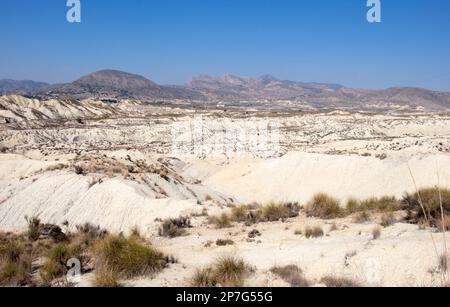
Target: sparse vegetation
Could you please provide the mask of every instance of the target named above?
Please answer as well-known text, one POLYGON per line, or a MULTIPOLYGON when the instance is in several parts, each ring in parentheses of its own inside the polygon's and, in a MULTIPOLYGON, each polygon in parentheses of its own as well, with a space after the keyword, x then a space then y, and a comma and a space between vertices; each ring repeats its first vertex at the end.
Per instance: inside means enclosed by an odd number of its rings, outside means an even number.
POLYGON ((373 240, 378 240, 381 236, 381 227, 379 226, 377 226, 372 229, 372 236, 373 240))
POLYGON ((118 274, 111 270, 110 271, 106 270, 99 271, 101 272, 96 273, 92 281, 92 285, 95 287, 104 288, 116 288, 121 286, 120 282, 119 281, 118 274))
POLYGON ((228 287, 240 287, 244 285, 246 276, 250 274, 253 270, 245 263, 243 259, 231 256, 226 256, 218 259, 212 266, 197 270, 192 279, 192 285, 198 287, 213 287, 217 286, 228 287))
POLYGON ((449 257, 447 252, 444 252, 439 258, 439 270, 442 272, 447 273, 449 269, 448 264, 449 257))
POLYGON ((159 235, 165 237, 173 238, 185 235, 186 233, 186 229, 192 227, 190 219, 187 217, 180 217, 176 219, 168 219, 162 222, 162 224, 159 231, 159 235))
POLYGON ((304 233, 306 238, 317 238, 322 237, 324 236, 324 232, 322 228, 318 226, 314 226, 316 227, 306 227, 304 233))
POLYGON ((306 213, 308 217, 313 217, 325 219, 330 219, 342 217, 342 210, 340 204, 338 200, 324 193, 320 193, 315 195, 311 201, 307 204, 306 209, 306 213))
POLYGON ((217 225, 218 228, 225 228, 231 226, 231 222, 244 223, 248 226, 262 222, 273 222, 281 220, 284 220, 298 216, 300 211, 300 206, 296 203, 271 203, 262 207, 256 204, 252 205, 234 207, 232 210, 230 215, 223 214, 218 217, 214 217, 210 218, 210 222, 217 225))
POLYGON ((343 288, 347 287, 348 288, 352 288, 361 287, 361 285, 357 282, 352 279, 342 277, 326 276, 321 279, 321 283, 325 284, 328 287, 333 288, 331 287, 338 288, 343 288))
POLYGON ((231 220, 229 216, 225 213, 224 213, 217 217, 210 217, 209 221, 212 225, 213 223, 217 229, 227 228, 231 227, 231 220))
POLYGON ((222 246, 233 245, 235 244, 233 240, 227 239, 219 239, 216 241, 216 245, 218 246, 222 246))
POLYGON ((354 222, 357 223, 366 223, 371 221, 371 214, 367 211, 363 211, 356 213, 356 214, 353 219, 354 222))
POLYGON ((161 271, 167 264, 165 257, 162 253, 154 248, 134 239, 122 237, 122 236, 109 235, 94 245, 93 252, 96 272, 102 273, 106 271, 114 273, 121 278, 130 278, 155 273, 161 271))
POLYGON ((297 266, 295 265, 287 265, 289 266, 279 267, 273 267, 271 270, 272 273, 277 275, 292 286, 293 287, 307 287, 310 285, 308 281, 304 278, 302 270, 297 266))
POLYGON ((382 215, 381 220, 381 226, 386 227, 384 228, 389 227, 395 224, 397 220, 396 219, 394 213, 390 212, 391 213, 386 213, 382 215))
POLYGON ((352 214, 365 211, 374 212, 385 212, 396 211, 401 209, 399 201, 394 197, 383 196, 385 197, 378 198, 374 197, 363 200, 359 200, 352 198, 347 201, 346 212, 348 214, 352 214))
POLYGON ((444 215, 450 215, 450 189, 439 188, 435 187, 436 188, 427 188, 421 189, 416 192, 411 194, 407 193, 403 198, 402 203, 403 207, 407 212, 407 220, 418 224, 428 219, 430 226, 437 227, 442 219, 441 204, 444 215))
POLYGON ((262 215, 263 220, 272 222, 295 217, 299 215, 300 207, 298 204, 294 203, 280 204, 272 203, 266 206, 261 209, 262 215))

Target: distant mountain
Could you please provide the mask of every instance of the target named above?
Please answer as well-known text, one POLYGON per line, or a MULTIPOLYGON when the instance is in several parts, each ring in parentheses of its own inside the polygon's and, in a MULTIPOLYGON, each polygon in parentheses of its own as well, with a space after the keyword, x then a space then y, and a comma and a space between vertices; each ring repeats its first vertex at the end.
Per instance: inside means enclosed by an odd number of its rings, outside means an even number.
POLYGON ((433 91, 425 89, 404 87, 381 90, 351 89, 337 84, 296 82, 285 80, 280 80, 268 75, 255 78, 227 75, 220 77, 214 77, 203 75, 195 77, 185 86, 162 86, 141 76, 114 70, 102 70, 90 74, 68 84, 51 85, 30 81, 20 81, 4 80, 0 81, 0 94, 10 94, 14 93, 41 99, 56 98, 70 98, 79 100, 89 98, 93 98, 108 101, 115 101, 123 99, 137 99, 147 102, 178 100, 205 103, 214 103, 239 105, 246 102, 253 106, 271 107, 279 104, 286 105, 290 108, 325 109, 371 110, 378 111, 398 110, 427 111, 440 111, 450 109, 450 93, 433 91))
POLYGON ((47 83, 31 81, 32 80, 22 80, 22 81, 7 79, 2 79, 4 80, 0 80, 0 94, 4 95, 5 94, 11 94, 26 93, 31 91, 35 91, 45 87, 49 85, 47 83))
POLYGON ((248 99, 252 100, 257 99, 290 99, 306 95, 319 94, 323 92, 335 91, 343 87, 335 84, 309 83, 305 83, 283 80, 279 80, 271 76, 267 75, 257 78, 245 77, 241 77, 230 75, 226 75, 222 77, 213 77, 205 75, 201 75, 193 78, 187 85, 189 89, 207 93, 213 97, 225 99, 248 99))
POLYGON ((202 96, 184 87, 166 86, 161 86, 154 82, 147 79, 142 76, 115 70, 101 70, 82 77, 72 83, 50 86, 39 91, 33 94, 38 96, 53 97, 69 97, 77 99, 95 98, 102 99, 139 99, 146 100, 169 99, 203 99, 202 96))

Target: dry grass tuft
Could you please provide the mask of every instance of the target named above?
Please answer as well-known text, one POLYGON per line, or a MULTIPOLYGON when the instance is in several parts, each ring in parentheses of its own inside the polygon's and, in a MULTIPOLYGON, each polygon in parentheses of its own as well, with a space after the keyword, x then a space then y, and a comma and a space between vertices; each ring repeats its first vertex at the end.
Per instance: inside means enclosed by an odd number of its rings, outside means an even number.
POLYGON ((450 215, 450 189, 448 189, 433 187, 435 188, 426 188, 418 190, 416 193, 410 194, 408 193, 404 196, 402 201, 403 207, 408 212, 407 220, 418 224, 428 219, 431 226, 437 227, 440 219, 442 221, 442 213, 445 215, 450 215), (441 209, 441 204, 442 206, 442 212, 441 209))
POLYGON ((200 287, 213 287, 217 286, 228 287, 241 287, 245 284, 245 279, 253 270, 247 265, 243 259, 231 256, 225 256, 218 259, 213 266, 197 270, 191 282, 193 286, 200 287))
POLYGON ((190 218, 186 217, 180 217, 176 219, 168 219, 164 221, 163 222, 161 227, 159 231, 159 235, 165 237, 173 238, 185 235, 186 233, 186 229, 192 227, 191 224, 190 218))
POLYGON ((327 287, 334 288, 352 288, 361 287, 361 285, 357 282, 351 279, 347 278, 331 276, 326 276, 321 279, 321 283, 325 284, 327 287))
POLYGON ((318 226, 314 226, 316 227, 306 227, 304 233, 306 238, 317 238, 322 237, 324 236, 324 232, 322 228, 318 226))
POLYGON ((382 231, 380 226, 377 226, 372 229, 372 236, 373 240, 378 240, 381 236, 381 231, 382 231))
POLYGON ((356 214, 353 219, 354 222, 357 223, 366 223, 371 221, 371 214, 367 211, 363 211, 356 213, 356 214))
POLYGON ((232 240, 228 239, 219 239, 216 241, 216 245, 218 246, 222 246, 233 245, 236 243, 232 240))
POLYGON ((158 272, 165 268, 167 264, 166 258, 164 254, 152 247, 146 245, 135 239, 122 237, 122 236, 109 235, 102 240, 96 243, 93 249, 93 255, 95 263, 96 272, 112 272, 121 278, 132 278, 137 276, 141 276, 158 272))
POLYGON ((324 193, 320 193, 315 195, 311 201, 307 204, 306 209, 306 213, 308 217, 313 217, 325 219, 330 219, 342 217, 342 213, 343 213, 338 200, 324 193))
POLYGON ((113 271, 104 270, 95 274, 95 275, 92 281, 92 285, 95 287, 102 288, 114 288, 121 287, 121 285, 119 281, 118 274, 113 271))
POLYGON ((217 229, 228 228, 232 226, 231 219, 227 214, 223 213, 223 214, 217 217, 211 217, 209 218, 209 222, 210 224, 214 224, 217 229))
POLYGON ((287 265, 289 266, 279 267, 272 267, 271 272, 277 275, 292 286, 293 287, 307 287, 311 284, 304 278, 302 270, 295 265, 287 265))
POLYGON ((395 224, 397 221, 395 217, 394 213, 390 212, 390 213, 383 214, 381 218, 381 226, 386 227, 384 228, 389 227, 395 224))

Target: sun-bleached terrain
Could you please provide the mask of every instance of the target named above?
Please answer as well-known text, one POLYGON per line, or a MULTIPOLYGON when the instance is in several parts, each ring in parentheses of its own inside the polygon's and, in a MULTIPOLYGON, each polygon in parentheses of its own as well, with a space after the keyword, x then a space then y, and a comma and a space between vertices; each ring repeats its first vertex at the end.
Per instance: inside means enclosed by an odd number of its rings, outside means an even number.
MULTIPOLYGON (((217 229, 209 220, 238 206, 256 203, 262 206, 272 203, 297 203, 304 207, 319 191, 331 195, 344 206, 348 200, 390 196, 400 199, 408 192, 413 193, 417 187, 450 187, 450 114, 442 113, 382 114, 338 111, 328 112, 283 111, 214 107, 202 108, 177 102, 170 104, 149 104, 130 99, 113 104, 92 99, 80 101, 56 99, 46 101, 16 96, 0 96, 0 231, 20 233, 27 230, 26 217, 37 217, 43 222, 75 230, 77 225, 89 223, 111 232, 129 234, 135 227, 160 250, 175 257, 179 261, 155 276, 128 280, 126 286, 187 286, 195 270, 226 254, 239 255, 255 268, 244 284, 252 286, 284 286, 289 285, 270 271, 273 266, 297 265, 312 284, 320 286, 322 277, 329 275, 354 279, 365 285, 388 286, 439 286, 438 262, 430 234, 437 231, 429 228, 422 229, 404 220, 405 212, 395 212, 397 223, 382 229, 379 238, 374 239, 373 229, 381 223, 381 213, 375 213, 371 219, 362 223, 349 216, 326 220, 309 217, 302 210, 296 217, 251 225, 233 222, 229 227, 217 229), (162 220, 189 216, 193 225, 184 236, 173 238, 162 237, 158 235, 162 220), (325 234, 317 238, 307 238, 299 232, 309 226, 320 226, 325 234), (195 129, 190 139, 180 139, 179 135, 186 127, 195 129), (218 238, 234 241, 230 246, 216 246, 218 238), (272 133, 265 138, 263 128, 269 126, 272 133), (256 229, 260 235, 252 238, 248 234, 256 229), (235 129, 229 134, 221 133, 229 127, 235 129)), ((434 233, 434 241, 439 250, 443 249, 444 236, 434 233)), ((80 285, 89 285, 91 273, 83 276, 80 285)))

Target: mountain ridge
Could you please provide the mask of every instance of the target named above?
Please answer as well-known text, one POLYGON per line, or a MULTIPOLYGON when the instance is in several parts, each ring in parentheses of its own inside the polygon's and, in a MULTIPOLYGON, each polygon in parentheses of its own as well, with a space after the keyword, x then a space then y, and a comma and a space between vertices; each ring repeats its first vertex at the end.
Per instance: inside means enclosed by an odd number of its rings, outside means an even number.
POLYGON ((160 85, 142 76, 117 70, 105 69, 84 76, 70 83, 52 85, 31 81, 15 81, 11 80, 0 82, 0 94, 18 94, 40 99, 61 98, 70 98, 80 100, 91 98, 109 101, 128 99, 136 99, 148 102, 175 100, 182 100, 205 103, 238 104, 251 102, 255 104, 273 101, 288 101, 295 105, 307 105, 313 108, 325 108, 346 109, 357 108, 364 109, 373 106, 380 108, 407 108, 437 111, 450 109, 450 93, 412 87, 394 87, 380 90, 370 89, 355 89, 336 84, 312 82, 298 82, 286 80, 281 80, 269 75, 265 75, 258 77, 243 77, 230 74, 218 77, 203 75, 194 76, 186 85, 177 86, 173 85, 160 85))

